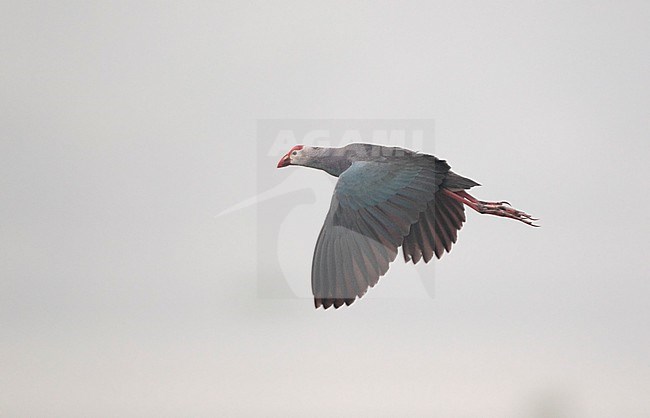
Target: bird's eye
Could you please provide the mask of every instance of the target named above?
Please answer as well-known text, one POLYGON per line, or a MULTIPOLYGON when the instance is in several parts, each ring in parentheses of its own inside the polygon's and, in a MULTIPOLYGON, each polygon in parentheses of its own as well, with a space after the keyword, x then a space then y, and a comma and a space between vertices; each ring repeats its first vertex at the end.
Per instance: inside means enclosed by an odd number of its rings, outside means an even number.
POLYGON ((297 151, 293 151, 292 154, 293 155, 295 155, 293 156, 297 155, 297 151))

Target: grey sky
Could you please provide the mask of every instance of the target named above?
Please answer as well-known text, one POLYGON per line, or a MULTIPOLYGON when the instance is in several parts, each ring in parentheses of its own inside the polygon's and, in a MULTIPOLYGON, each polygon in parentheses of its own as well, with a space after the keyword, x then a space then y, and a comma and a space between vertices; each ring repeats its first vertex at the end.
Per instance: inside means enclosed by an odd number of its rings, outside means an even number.
POLYGON ((650 8, 647 2, 364 2, 306 3, 4 2, 0 6, 0 378, 0 416, 294 416, 371 415, 450 416, 644 416, 650 411, 650 315, 647 246, 650 231, 648 183, 650 84, 650 8), (400 261, 368 296, 345 310, 316 312, 309 297, 272 299, 259 292, 260 283, 277 283, 302 275, 308 290, 312 248, 326 212, 332 186, 324 173, 306 170, 293 184, 305 183, 292 219, 277 213, 283 229, 279 247, 260 252, 257 248, 259 205, 215 218, 215 214, 262 191, 258 178, 280 186, 300 168, 275 169, 275 164, 257 166, 258 156, 273 140, 257 136, 258 119, 434 119, 436 135, 421 148, 449 161, 454 170, 483 184, 475 193, 480 198, 504 199, 541 218, 542 229, 470 213, 453 252, 427 268, 435 272, 435 298, 408 297, 403 289, 416 289, 421 278, 400 261), (283 248, 295 254, 289 265, 283 248))

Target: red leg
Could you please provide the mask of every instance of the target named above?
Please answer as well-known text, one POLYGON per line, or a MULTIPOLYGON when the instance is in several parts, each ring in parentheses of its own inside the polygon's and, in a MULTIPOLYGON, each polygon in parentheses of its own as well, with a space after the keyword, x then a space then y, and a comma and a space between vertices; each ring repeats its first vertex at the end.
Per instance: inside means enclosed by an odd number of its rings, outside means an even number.
POLYGON ((491 202, 478 200, 463 190, 456 192, 459 195, 464 197, 468 200, 474 203, 478 203, 486 205, 510 205, 510 203, 506 201, 491 202))
POLYGON ((487 214, 509 218, 517 220, 532 226, 538 227, 540 225, 535 225, 533 221, 539 220, 524 212, 517 210, 509 206, 510 204, 504 201, 498 202, 490 202, 478 200, 463 190, 455 192, 448 189, 442 188, 441 191, 452 198, 482 214, 487 214))

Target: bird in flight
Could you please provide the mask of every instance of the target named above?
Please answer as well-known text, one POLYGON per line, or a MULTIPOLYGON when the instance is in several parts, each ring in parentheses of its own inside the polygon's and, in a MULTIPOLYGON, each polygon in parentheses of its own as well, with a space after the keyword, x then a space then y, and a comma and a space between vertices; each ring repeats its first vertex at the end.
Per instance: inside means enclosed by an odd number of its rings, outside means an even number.
POLYGON ((338 148, 295 145, 278 162, 278 168, 296 165, 320 169, 338 178, 333 194, 330 207, 317 241, 313 257, 311 278, 315 307, 338 308, 344 304, 349 305, 365 294, 369 287, 373 287, 386 272, 401 246, 405 262, 429 262, 434 255, 438 258, 450 251, 465 220, 464 205, 480 213, 514 219, 534 227, 536 219, 524 212, 513 208, 505 201, 491 202, 478 200, 465 191, 480 184, 452 172, 448 163, 433 156, 401 148, 358 143, 338 148))

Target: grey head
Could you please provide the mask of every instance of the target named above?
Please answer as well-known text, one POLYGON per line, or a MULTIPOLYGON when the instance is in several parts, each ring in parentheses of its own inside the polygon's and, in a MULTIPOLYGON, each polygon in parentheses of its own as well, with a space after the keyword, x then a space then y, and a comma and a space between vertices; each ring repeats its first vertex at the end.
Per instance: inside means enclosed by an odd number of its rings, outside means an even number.
POLYGON ((384 161, 391 158, 417 154, 402 148, 360 143, 353 143, 339 148, 329 147, 317 147, 298 145, 291 148, 280 160, 277 166, 279 168, 285 167, 291 165, 297 165, 319 169, 337 177, 350 167, 351 164, 356 161, 384 161))

